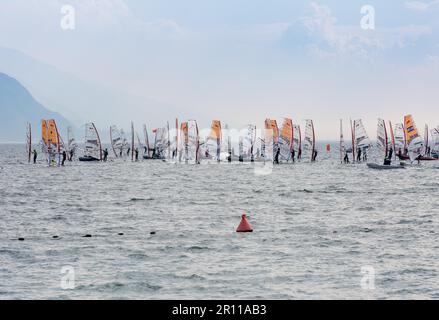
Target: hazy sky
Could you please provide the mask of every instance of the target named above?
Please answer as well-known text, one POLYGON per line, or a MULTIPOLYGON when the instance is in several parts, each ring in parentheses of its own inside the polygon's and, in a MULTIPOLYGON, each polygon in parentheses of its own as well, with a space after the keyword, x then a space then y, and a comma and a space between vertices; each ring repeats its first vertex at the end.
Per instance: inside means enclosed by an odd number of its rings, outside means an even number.
MULTIPOLYGON (((0 0, 0 46, 15 49, 86 81, 121 89, 126 92, 201 113, 199 121, 206 127, 214 117, 236 126, 242 126, 250 122, 262 125, 263 118, 289 116, 298 123, 307 118, 314 118, 318 135, 322 138, 338 138, 338 118, 363 118, 371 136, 375 136, 376 118, 380 117, 394 121, 401 121, 404 114, 412 112, 420 128, 426 121, 431 125, 439 125, 439 1, 356 1, 226 0, 0 0), (67 31, 60 28, 61 7, 67 3, 76 9, 76 29, 67 31), (359 26, 363 16, 360 11, 363 5, 372 5, 375 9, 375 30, 364 30, 359 26)), ((151 110, 158 114, 162 110, 151 110)))

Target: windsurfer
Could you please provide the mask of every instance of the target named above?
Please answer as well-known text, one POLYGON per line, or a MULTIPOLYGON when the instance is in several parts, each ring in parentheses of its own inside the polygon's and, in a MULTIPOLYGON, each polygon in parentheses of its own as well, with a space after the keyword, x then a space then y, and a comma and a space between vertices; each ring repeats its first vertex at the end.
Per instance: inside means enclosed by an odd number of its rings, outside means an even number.
POLYGON ((294 147, 291 152, 291 157, 293 164, 295 161, 295 152, 294 147))
POLYGON ((70 153, 69 157, 69 161, 73 161, 74 154, 74 150, 72 148, 69 153, 70 153))
POLYGON ((393 148, 390 148, 389 150, 388 159, 392 159, 393 153, 393 148))
POLYGON ((274 157, 274 162, 275 164, 279 164, 279 160, 280 148, 278 148, 276 152, 275 159, 274 157))
POLYGON ((343 160, 345 164, 349 164, 350 163, 348 154, 349 153, 345 152, 345 155, 343 160))
POLYGON ((103 157, 104 155, 103 160, 105 162, 106 162, 108 157, 108 153, 109 155, 108 150, 107 148, 106 148, 103 153, 103 157))
POLYGON ((298 155, 297 159, 300 160, 302 155, 302 151, 300 147, 299 149, 298 151, 298 155))
POLYGON ((36 163, 38 154, 36 150, 34 148, 33 153, 33 163, 35 164, 36 163))
POLYGON ((127 151, 126 155, 127 154, 128 157, 130 154, 131 148, 128 148, 127 151))
POLYGON ((67 154, 65 150, 62 152, 62 162, 61 164, 63 167, 67 158, 67 154))
POLYGON ((229 154, 227 158, 227 161, 230 162, 232 161, 232 152, 229 152, 229 154))
POLYGON ((317 155, 318 154, 317 150, 314 150, 311 161, 314 162, 316 161, 317 155))
POLYGON ((360 148, 358 148, 357 151, 357 162, 361 162, 362 149, 360 148))
POLYGON ((139 151, 137 147, 135 150, 135 161, 138 161, 139 151))

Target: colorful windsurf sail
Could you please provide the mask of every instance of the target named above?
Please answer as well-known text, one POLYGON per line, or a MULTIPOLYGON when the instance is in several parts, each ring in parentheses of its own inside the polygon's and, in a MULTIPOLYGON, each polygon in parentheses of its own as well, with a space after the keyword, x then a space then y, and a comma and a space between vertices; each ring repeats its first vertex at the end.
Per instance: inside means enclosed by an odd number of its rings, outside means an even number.
POLYGON ((286 117, 283 121, 281 130, 279 138, 280 156, 281 161, 283 161, 287 162, 291 160, 292 160, 292 153, 294 141, 294 135, 293 124, 292 119, 286 117))
POLYGON ((422 153, 423 149, 423 141, 419 134, 416 126, 412 116, 407 114, 404 118, 405 140, 406 138, 407 144, 408 154, 411 161, 415 161, 422 153))
POLYGON ((221 122, 218 120, 213 120, 211 126, 210 132, 209 135, 206 140, 206 144, 205 148, 206 152, 205 157, 208 159, 213 159, 219 161, 220 161, 221 157, 222 135, 222 131, 221 122))

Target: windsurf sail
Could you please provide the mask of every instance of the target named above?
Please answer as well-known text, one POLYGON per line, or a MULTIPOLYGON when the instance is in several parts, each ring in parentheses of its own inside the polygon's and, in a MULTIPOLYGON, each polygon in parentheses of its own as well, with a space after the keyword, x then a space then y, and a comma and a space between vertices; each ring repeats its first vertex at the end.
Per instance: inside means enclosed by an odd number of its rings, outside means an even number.
POLYGON ((49 153, 49 164, 58 164, 58 166, 61 162, 61 151, 62 143, 58 130, 56 123, 54 119, 49 119, 51 120, 47 120, 47 146, 49 153))
POLYGON ((394 137, 395 145, 394 150, 395 148, 395 154, 403 154, 405 153, 406 145, 404 130, 404 125, 401 123, 396 123, 394 129, 394 137))
POLYGON ((121 133, 118 129, 116 125, 112 125, 110 128, 110 138, 113 151, 116 157, 122 157, 123 153, 123 139, 121 133))
POLYGON ((182 161, 188 162, 188 122, 182 122, 179 134, 180 135, 179 142, 179 150, 178 155, 180 163, 182 161))
POLYGON ((151 156, 150 151, 151 148, 150 147, 149 138, 146 124, 144 124, 143 127, 144 140, 145 144, 144 154, 148 157, 150 157, 151 156))
POLYGON ((73 133, 72 127, 69 126, 67 129, 67 146, 68 156, 70 160, 74 160, 72 158, 75 153, 78 146, 73 133))
POLYGON ((265 122, 265 127, 264 148, 265 148, 264 153, 265 157, 265 161, 273 161, 276 153, 278 149, 279 141, 279 131, 276 120, 266 119, 265 122))
POLYGON ((361 119, 359 119, 354 121, 354 136, 355 138, 354 143, 356 151, 361 150, 362 154, 366 156, 370 147, 371 143, 364 126, 361 119))
POLYGON ((26 132, 26 149, 28 156, 28 160, 29 164, 31 162, 32 154, 32 133, 31 124, 29 123, 27 123, 26 132))
MULTIPOLYGON (((424 154, 425 156, 429 156, 428 152, 429 150, 430 145, 429 144, 429 128, 427 124, 425 125, 424 134, 424 154)), ((430 149, 431 151, 431 148, 430 149)))
POLYGON ((311 161, 314 159, 315 147, 315 134, 313 120, 306 120, 305 136, 304 143, 304 150, 307 154, 311 161))
POLYGON ((97 130, 94 124, 95 123, 87 123, 85 126, 85 144, 84 155, 87 157, 93 158, 97 160, 102 160, 102 147, 100 138, 97 130))
POLYGON ((435 128, 431 130, 431 151, 432 155, 439 155, 439 128, 435 128))
POLYGON ((134 124, 135 123, 131 122, 131 159, 132 161, 136 160, 134 159, 135 151, 135 139, 134 124))
POLYGON ((194 120, 189 120, 188 123, 188 136, 187 151, 188 149, 187 157, 188 161, 197 164, 199 164, 200 154, 199 155, 200 150, 199 137, 199 131, 197 122, 194 120))
POLYGON ((377 130, 377 145, 383 156, 383 158, 386 158, 388 154, 389 145, 388 144, 388 137, 386 125, 385 121, 382 119, 378 119, 377 130))
POLYGON ((256 131, 256 126, 251 124, 250 124, 246 126, 244 130, 241 130, 240 135, 240 149, 239 156, 241 157, 242 161, 254 161, 255 152, 256 136, 257 132, 256 131))
POLYGON ((388 130, 390 133, 390 146, 393 150, 393 154, 395 159, 396 159, 396 154, 397 156, 396 149, 396 143, 395 139, 394 132, 391 121, 389 121, 388 124, 388 130))
POLYGON ((293 147, 297 156, 297 160, 298 158, 300 161, 302 150, 302 144, 301 129, 300 125, 295 125, 294 123, 293 128, 293 147))
POLYGON ((340 148, 339 146, 340 152, 340 162, 343 163, 344 157, 346 151, 345 150, 345 144, 344 140, 343 131, 342 119, 340 119, 340 148))
POLYGON ((221 157, 222 134, 221 122, 218 120, 213 120, 211 125, 211 129, 209 135, 206 140, 206 158, 213 159, 220 161, 221 157))
POLYGON ((422 139, 419 134, 412 116, 407 114, 404 118, 404 123, 405 135, 407 143, 408 153, 410 160, 413 161, 417 159, 422 153, 423 149, 423 143, 422 139))
POLYGON ((351 134, 351 140, 352 138, 351 145, 353 159, 352 162, 355 163, 356 159, 356 154, 355 137, 355 127, 352 120, 350 118, 351 134))
POLYGON ((292 119, 286 118, 283 121, 283 122, 279 137, 280 157, 280 159, 287 162, 291 160, 292 156, 294 134, 293 125, 292 119))

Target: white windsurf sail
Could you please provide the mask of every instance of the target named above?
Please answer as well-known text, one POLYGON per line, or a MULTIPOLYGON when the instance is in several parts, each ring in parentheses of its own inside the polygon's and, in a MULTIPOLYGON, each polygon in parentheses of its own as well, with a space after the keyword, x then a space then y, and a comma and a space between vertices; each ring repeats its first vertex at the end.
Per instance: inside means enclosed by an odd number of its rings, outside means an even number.
POLYGON ((364 126, 361 119, 359 119, 354 121, 354 134, 355 140, 354 142, 356 151, 357 153, 359 149, 363 155, 367 155, 369 149, 371 145, 371 143, 364 126))
POLYGON ((27 123, 26 130, 26 149, 28 157, 28 163, 32 162, 31 161, 32 155, 32 133, 31 124, 29 123, 27 123))
POLYGON ((304 143, 304 150, 307 156, 310 160, 313 160, 315 149, 315 136, 314 125, 312 120, 306 120, 305 136, 304 143))
POLYGON ((429 156, 429 149, 431 150, 429 138, 429 128, 427 124, 426 123, 424 130, 424 150, 423 154, 426 156, 429 156))
POLYGON ((144 124, 143 127, 144 141, 145 145, 144 150, 144 156, 148 157, 147 158, 151 157, 151 152, 150 154, 151 148, 146 124, 144 124))
POLYGON ((345 148, 345 144, 344 140, 343 131, 342 119, 340 119, 340 148, 339 146, 340 152, 340 162, 343 163, 344 158, 346 150, 345 148))
POLYGON ((123 141, 121 133, 118 129, 116 125, 112 125, 110 128, 110 138, 113 151, 116 157, 122 157, 123 153, 123 141))
POLYGON ((388 137, 386 125, 385 121, 382 119, 378 119, 377 130, 377 145, 378 149, 382 154, 384 158, 387 157, 388 153, 389 146, 388 143, 388 137))
POLYGON ((188 162, 194 163, 198 165, 200 157, 199 151, 200 153, 199 136, 199 131, 197 122, 194 120, 189 120, 188 123, 188 129, 187 158, 188 162))
POLYGON ((404 125, 401 123, 396 123, 394 127, 394 137, 395 145, 394 150, 395 148, 395 153, 401 154, 405 154, 406 144, 404 130, 404 125))
POLYGON ((297 156, 297 157, 300 161, 302 150, 302 142, 301 129, 300 125, 293 125, 293 147, 297 156))
POLYGON ((74 137, 72 126, 71 128, 70 125, 67 129, 67 150, 69 154, 68 156, 71 161, 73 157, 76 152, 78 145, 74 137))
POLYGON ((439 128, 434 128, 436 129, 432 129, 430 133, 431 133, 431 151, 432 155, 438 155, 439 153, 439 128))
POLYGON ((87 157, 92 158, 98 160, 102 160, 102 147, 99 135, 94 123, 87 123, 85 126, 85 144, 84 155, 87 157))
POLYGON ((250 124, 246 126, 244 130, 241 130, 240 135, 241 142, 240 145, 240 150, 239 154, 241 159, 246 162, 249 161, 253 161, 254 159, 255 152, 256 134, 256 126, 251 124, 250 124))

